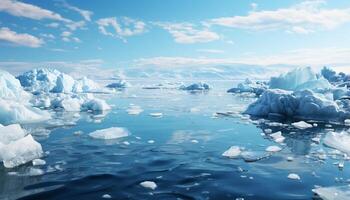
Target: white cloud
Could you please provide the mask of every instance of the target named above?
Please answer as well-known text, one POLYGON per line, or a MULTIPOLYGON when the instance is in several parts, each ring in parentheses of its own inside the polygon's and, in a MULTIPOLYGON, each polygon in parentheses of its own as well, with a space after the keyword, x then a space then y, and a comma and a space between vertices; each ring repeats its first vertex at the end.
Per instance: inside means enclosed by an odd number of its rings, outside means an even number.
POLYGON ((61 33, 61 36, 64 37, 68 37, 72 35, 72 33, 68 31, 65 31, 61 33))
POLYGON ((110 36, 119 38, 125 41, 125 37, 128 37, 141 34, 145 32, 146 30, 146 25, 144 22, 126 17, 118 19, 115 17, 111 17, 109 18, 103 18, 96 21, 98 25, 99 30, 102 34, 110 36), (113 30, 113 32, 107 30, 110 26, 113 30))
POLYGON ((350 8, 338 9, 328 9, 321 7, 326 1, 318 0, 314 0, 310 1, 305 1, 292 7, 268 11, 254 11, 245 16, 222 17, 213 19, 207 23, 217 25, 242 29, 255 30, 285 30, 288 32, 292 32, 305 34, 315 30, 326 30, 333 29, 350 21, 350 8))
POLYGON ((46 25, 46 26, 51 28, 55 28, 59 27, 59 23, 55 22, 53 22, 46 25))
POLYGON ((24 17, 37 20, 48 19, 62 21, 66 22, 70 20, 68 20, 64 18, 59 14, 53 12, 49 10, 41 8, 37 6, 31 4, 20 2, 16 0, 1 0, 0 3, 0 11, 3 11, 15 16, 22 17, 24 17))
POLYGON ((74 6, 67 4, 69 3, 64 2, 64 6, 71 10, 78 12, 84 19, 84 20, 89 21, 91 21, 91 17, 93 14, 93 12, 88 10, 84 10, 74 6))
POLYGON ((188 23, 154 23, 154 24, 159 26, 168 31, 174 38, 175 42, 184 44, 203 43, 214 41, 220 39, 220 36, 216 33, 209 30, 205 26, 200 29, 198 29, 194 24, 188 23))
POLYGON ((61 33, 62 40, 65 42, 75 41, 74 42, 80 43, 81 41, 79 38, 75 37, 74 38, 72 32, 66 31, 65 31, 61 33))
POLYGON ((85 27, 86 23, 85 21, 81 21, 73 22, 75 21, 71 21, 67 23, 66 22, 66 27, 73 31, 77 30, 78 29, 83 29, 85 27))
POLYGON ((6 27, 2 27, 1 29, 0 27, 0 40, 6 41, 11 43, 16 44, 21 46, 25 46, 35 48, 42 46, 44 43, 44 41, 32 35, 24 33, 17 33, 13 31, 6 27))

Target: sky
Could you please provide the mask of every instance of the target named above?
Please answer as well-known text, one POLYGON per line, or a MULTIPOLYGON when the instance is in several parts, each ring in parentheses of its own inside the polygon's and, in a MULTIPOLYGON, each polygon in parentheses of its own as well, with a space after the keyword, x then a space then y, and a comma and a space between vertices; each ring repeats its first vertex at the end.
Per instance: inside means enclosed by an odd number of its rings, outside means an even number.
POLYGON ((53 67, 69 69, 107 69, 137 67, 168 67, 218 66, 240 63, 267 66, 273 65, 316 66, 326 65, 345 68, 350 67, 350 1, 346 0, 201 0, 63 0, 0 0, 0 67, 7 70, 20 71, 34 67, 53 67))

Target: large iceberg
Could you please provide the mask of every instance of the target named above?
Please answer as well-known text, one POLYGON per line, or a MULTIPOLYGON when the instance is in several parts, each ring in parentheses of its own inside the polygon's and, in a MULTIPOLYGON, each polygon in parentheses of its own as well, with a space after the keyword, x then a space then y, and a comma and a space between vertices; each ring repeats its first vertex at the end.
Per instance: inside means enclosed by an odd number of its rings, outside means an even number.
POLYGON ((296 68, 289 72, 285 74, 281 74, 280 76, 276 77, 271 77, 269 84, 269 88, 272 89, 281 89, 285 90, 294 91, 308 89, 312 90, 323 89, 330 89, 334 87, 324 78, 314 72, 311 67, 298 67, 300 68, 296 68))
POLYGON ((335 101, 327 99, 324 95, 313 92, 311 90, 295 91, 297 92, 288 91, 277 89, 269 89, 264 92, 257 101, 248 106, 245 113, 255 116, 271 118, 277 118, 275 117, 284 118, 307 119, 313 119, 324 120, 328 121, 334 119, 343 120, 349 117, 350 113, 341 108, 335 101))
POLYGON ((30 134, 26 135, 26 132, 17 124, 12 124, 14 125, 4 126, 0 127, 0 159, 3 163, 6 168, 12 168, 29 162, 35 159, 39 158, 43 155, 43 151, 41 145, 37 142, 34 139, 30 134))
POLYGON ((95 92, 101 89, 99 85, 93 81, 85 77, 80 79, 76 80, 69 75, 61 72, 57 70, 48 68, 40 68, 38 69, 34 69, 23 74, 18 76, 17 77, 23 87, 28 91, 32 92, 33 94, 53 92, 56 93, 74 93, 91 92, 95 92))
POLYGON ((36 121, 42 121, 51 117, 48 112, 32 107, 29 101, 33 97, 29 92, 24 91, 19 82, 16 78, 7 72, 0 69, 0 123, 4 124, 19 123, 26 123, 36 121))

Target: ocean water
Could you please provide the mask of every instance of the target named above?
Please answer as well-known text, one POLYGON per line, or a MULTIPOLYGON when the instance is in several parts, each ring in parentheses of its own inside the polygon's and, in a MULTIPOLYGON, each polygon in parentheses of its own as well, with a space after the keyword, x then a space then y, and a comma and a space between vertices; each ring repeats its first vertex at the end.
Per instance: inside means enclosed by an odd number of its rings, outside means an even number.
MULTIPOLYGON (((56 119, 44 124, 30 124, 24 126, 42 144, 45 154, 46 166, 33 166, 28 164, 12 169, 0 168, 0 199, 31 199, 35 200, 102 199, 103 195, 108 194, 114 199, 212 199, 216 200, 233 199, 318 199, 311 190, 317 186, 347 186, 350 175, 347 160, 343 169, 339 169, 337 163, 342 159, 340 155, 332 155, 333 150, 313 141, 314 137, 323 137, 330 128, 320 122, 317 127, 305 130, 298 130, 289 126, 271 126, 268 122, 258 123, 238 114, 230 115, 215 115, 215 113, 242 112, 255 98, 243 96, 227 94, 226 90, 236 84, 231 81, 222 81, 208 82, 214 87, 210 92, 191 93, 174 89, 142 89, 141 83, 134 81, 132 87, 108 97, 108 102, 114 105, 112 110, 106 113, 80 113, 80 118, 72 113, 57 113, 56 119), (130 136, 114 140, 100 140, 91 138, 88 134, 93 131, 115 126, 124 127, 130 131, 130 136), (239 146, 251 156, 245 160, 241 158, 231 159, 221 156, 231 146, 239 146), (267 127, 275 131, 281 131, 286 139, 283 145, 276 143, 262 134, 267 127), (139 105, 144 111, 138 115, 129 115, 126 111, 130 105, 139 105), (139 185, 144 181, 153 181, 158 185, 154 191, 139 185), (270 145, 282 146, 282 151, 270 154, 264 151, 270 145), (291 172, 300 175, 301 180, 293 180, 286 178, 291 172), (163 117, 153 117, 148 114, 161 111, 163 117), (293 161, 288 161, 286 157, 294 157, 293 161), (32 168, 41 170, 39 174, 32 168)), ((346 128, 333 124, 331 128, 339 131, 346 128)))

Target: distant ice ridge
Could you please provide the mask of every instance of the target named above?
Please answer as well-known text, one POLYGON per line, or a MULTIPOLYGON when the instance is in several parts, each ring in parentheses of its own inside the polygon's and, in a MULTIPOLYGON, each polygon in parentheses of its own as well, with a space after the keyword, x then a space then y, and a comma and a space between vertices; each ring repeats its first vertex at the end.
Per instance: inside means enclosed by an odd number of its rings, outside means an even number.
POLYGON ((29 101, 32 97, 32 95, 24 90, 21 86, 19 81, 13 76, 6 71, 0 70, 0 123, 4 124, 19 123, 27 123, 31 122, 42 121, 50 118, 50 114, 37 108, 33 108, 29 101))
POLYGON ((77 80, 67 74, 57 71, 59 70, 51 69, 42 68, 38 69, 34 69, 23 74, 17 77, 20 82, 25 89, 26 90, 32 92, 33 96, 31 102, 35 107, 44 108, 59 109, 67 111, 98 111, 109 110, 110 106, 103 100, 95 97, 92 93, 98 93, 106 91, 93 81, 85 77, 77 80))
POLYGON ((258 96, 262 94, 267 88, 267 86, 265 82, 259 82, 261 81, 254 82, 247 78, 243 83, 239 83, 237 86, 237 87, 232 88, 227 91, 229 93, 253 93, 257 95, 258 96))
POLYGON ((14 124, 6 126, 0 126, 0 159, 3 163, 6 168, 12 168, 26 163, 39 158, 43 155, 42 147, 39 143, 35 141, 31 135, 26 133, 20 126, 19 124, 14 124))
POLYGON ((181 85, 180 88, 181 90, 194 91, 200 91, 209 90, 210 88, 211 87, 207 84, 202 82, 197 82, 199 83, 195 83, 188 85, 181 85))

